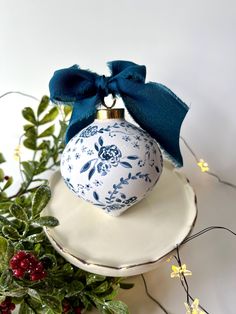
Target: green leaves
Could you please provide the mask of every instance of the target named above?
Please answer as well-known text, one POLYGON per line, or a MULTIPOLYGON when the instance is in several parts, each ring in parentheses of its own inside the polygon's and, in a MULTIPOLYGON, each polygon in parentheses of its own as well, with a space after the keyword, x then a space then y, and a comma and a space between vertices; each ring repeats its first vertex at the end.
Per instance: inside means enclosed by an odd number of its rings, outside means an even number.
POLYGON ((50 99, 49 98, 48 96, 43 96, 40 103, 38 107, 37 114, 38 117, 46 110, 49 104, 50 99))
POLYGON ((0 236, 0 255, 1 257, 4 256, 7 250, 8 244, 8 242, 4 237, 0 236))
POLYGON ((53 125, 51 126, 41 133, 38 137, 39 138, 47 137, 53 135, 55 130, 55 126, 53 125))
POLYGON ((114 301, 110 301, 106 302, 106 308, 112 313, 117 314, 115 313, 124 314, 129 314, 129 311, 127 305, 125 304, 121 301, 116 301, 116 300, 114 301))
POLYGON ((37 122, 33 109, 29 107, 27 107, 22 110, 22 114, 25 119, 33 124, 35 124, 36 126, 37 122))
POLYGON ((36 218, 38 216, 48 203, 51 197, 51 193, 50 188, 46 185, 41 185, 37 190, 34 195, 32 203, 32 218, 36 218))
POLYGON ((93 274, 89 274, 86 278, 86 284, 89 285, 96 282, 103 281, 107 278, 106 277, 101 275, 93 274))
POLYGON ((62 308, 60 300, 55 297, 49 296, 42 296, 42 301, 48 308, 52 310, 54 314, 61 314, 62 312, 62 308))
POLYGON ((4 225, 2 229, 2 232, 5 237, 11 240, 18 240, 20 237, 20 235, 18 231, 13 227, 9 225, 4 225))
POLYGON ((58 113, 58 109, 57 107, 53 107, 49 112, 49 113, 44 116, 42 120, 39 121, 39 124, 42 125, 46 123, 51 122, 57 117, 59 112, 58 113))
POLYGON ((44 216, 42 217, 41 217, 36 220, 35 219, 35 223, 41 225, 41 226, 50 227, 54 227, 59 225, 59 221, 54 217, 50 216, 44 216))
MULTIPOLYGON (((40 313, 49 314, 62 314, 62 303, 65 299, 74 307, 82 305, 87 311, 95 305, 102 314, 128 314, 127 308, 121 301, 113 301, 117 295, 120 284, 120 279, 92 274, 77 268, 68 262, 56 252, 47 238, 43 227, 53 227, 58 226, 59 222, 54 216, 40 216, 43 210, 47 206, 51 196, 51 191, 40 174, 52 169, 60 164, 60 156, 65 147, 64 138, 67 127, 67 120, 72 110, 71 106, 63 106, 61 111, 61 121, 57 120, 59 111, 57 107, 49 107, 49 97, 44 96, 41 100, 37 110, 27 107, 22 111, 22 115, 27 121, 24 126, 23 143, 25 147, 34 152, 31 160, 24 160, 22 155, 20 165, 24 180, 18 192, 9 197, 6 191, 13 181, 11 175, 5 175, 3 169, 0 168, 0 295, 0 304, 7 295, 13 297, 13 302, 20 304, 19 314, 26 314, 40 313), (47 275, 43 280, 32 282, 29 277, 18 279, 13 276, 9 260, 21 251, 25 251, 31 253, 44 265, 47 275), (39 182, 44 184, 39 186, 39 182)), ((6 161, 4 157, 0 152, 0 164, 6 161)), ((128 288, 126 283, 122 288, 128 288)))
POLYGON ((0 153, 0 164, 5 162, 6 161, 2 153, 0 153))
POLYGON ((28 221, 28 217, 26 213, 22 207, 18 205, 14 204, 12 204, 9 210, 13 217, 14 216, 16 218, 20 220, 28 221))

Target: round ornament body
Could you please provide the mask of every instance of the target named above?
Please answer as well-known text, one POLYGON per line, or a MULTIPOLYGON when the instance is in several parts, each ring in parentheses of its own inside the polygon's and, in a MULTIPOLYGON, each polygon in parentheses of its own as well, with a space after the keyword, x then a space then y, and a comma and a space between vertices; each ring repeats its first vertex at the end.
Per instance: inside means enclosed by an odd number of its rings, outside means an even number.
POLYGON ((127 209, 144 198, 147 194, 156 184, 161 174, 163 166, 163 161, 160 149, 156 141, 146 132, 123 119, 118 119, 97 119, 91 124, 82 130, 69 141, 62 155, 61 162, 61 173, 64 180, 70 190, 74 192, 77 196, 99 207, 112 216, 118 216, 127 209))

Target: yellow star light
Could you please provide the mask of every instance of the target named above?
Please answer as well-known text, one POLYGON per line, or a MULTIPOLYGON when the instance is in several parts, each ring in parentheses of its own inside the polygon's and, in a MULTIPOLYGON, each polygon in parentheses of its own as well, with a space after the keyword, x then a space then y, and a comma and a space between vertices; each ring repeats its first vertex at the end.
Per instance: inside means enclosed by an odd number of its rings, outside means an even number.
POLYGON ((21 148, 19 144, 15 149, 14 152, 14 159, 17 161, 19 161, 21 153, 20 148, 21 148))
POLYGON ((206 162, 202 159, 201 158, 197 164, 200 168, 202 172, 206 172, 210 170, 207 162, 206 162))
POLYGON ((187 269, 186 264, 184 264, 179 267, 174 265, 172 265, 172 272, 170 276, 171 276, 171 278, 181 277, 181 275, 188 276, 192 275, 192 272, 188 270, 187 269))
POLYGON ((197 299, 196 298, 190 307, 187 303, 183 303, 185 304, 186 312, 186 314, 205 314, 205 312, 200 309, 199 306, 199 300, 197 299))

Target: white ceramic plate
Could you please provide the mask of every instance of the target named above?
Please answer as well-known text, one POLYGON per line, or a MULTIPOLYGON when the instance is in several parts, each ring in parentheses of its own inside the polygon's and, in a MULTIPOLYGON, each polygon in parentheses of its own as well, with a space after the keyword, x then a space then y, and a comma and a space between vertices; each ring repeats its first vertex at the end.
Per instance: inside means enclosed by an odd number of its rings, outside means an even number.
POLYGON ((197 215, 196 196, 186 177, 176 170, 169 162, 165 162, 162 176, 156 186, 146 199, 133 206, 120 216, 116 217, 109 216, 100 209, 80 199, 70 192, 63 181, 59 172, 54 173, 50 181, 52 192, 52 199, 43 214, 51 215, 59 219, 60 225, 55 228, 45 228, 48 237, 55 249, 67 260, 78 267, 87 271, 108 276, 131 276, 153 270, 159 262, 175 249, 176 245, 181 243, 191 231, 197 215))

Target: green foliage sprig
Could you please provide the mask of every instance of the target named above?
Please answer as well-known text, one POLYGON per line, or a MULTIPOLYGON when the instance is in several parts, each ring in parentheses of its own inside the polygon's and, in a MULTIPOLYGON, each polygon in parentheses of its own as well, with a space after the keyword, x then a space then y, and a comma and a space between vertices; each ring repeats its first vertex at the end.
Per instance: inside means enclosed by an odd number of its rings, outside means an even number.
MULTIPOLYGON (((21 139, 25 148, 32 150, 33 156, 31 160, 23 161, 18 153, 20 171, 23 179, 19 190, 13 195, 9 195, 8 191, 13 182, 13 178, 5 174, 4 170, 0 168, 0 303, 0 313, 5 313, 7 306, 11 306, 8 313, 14 308, 14 304, 19 304, 19 314, 41 313, 45 314, 62 313, 80 313, 90 309, 94 306, 103 314, 110 314, 114 313, 127 314, 129 309, 123 302, 113 299, 117 296, 119 288, 131 288, 132 285, 122 283, 120 278, 107 277, 86 272, 69 263, 55 251, 45 235, 43 227, 56 227, 59 223, 55 217, 40 215, 50 199, 51 192, 44 175, 47 171, 55 169, 60 164, 60 155, 64 148, 64 136, 67 125, 67 120, 71 112, 70 107, 66 106, 60 111, 56 106, 49 107, 49 98, 44 95, 35 113, 32 108, 27 107, 21 112, 27 122, 24 126, 24 133, 21 139), (40 272, 44 274, 40 278, 40 272)), ((4 156, 0 152, 0 164, 6 162, 4 156)))

